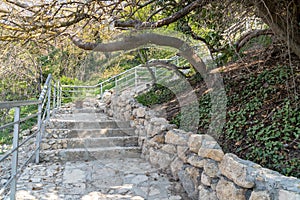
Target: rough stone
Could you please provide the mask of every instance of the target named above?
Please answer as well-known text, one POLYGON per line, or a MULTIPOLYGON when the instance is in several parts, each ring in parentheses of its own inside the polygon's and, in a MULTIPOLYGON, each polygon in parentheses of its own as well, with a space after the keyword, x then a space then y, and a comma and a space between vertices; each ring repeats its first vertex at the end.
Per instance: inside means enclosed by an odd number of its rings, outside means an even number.
POLYGON ((168 125, 168 121, 166 119, 162 118, 158 118, 154 117, 156 118, 151 118, 150 120, 150 124, 148 124, 146 129, 147 135, 147 136, 151 138, 152 137, 156 135, 158 135, 162 133, 167 130, 168 125))
POLYGON ((171 144, 185 146, 187 146, 188 136, 189 138, 190 133, 188 133, 184 131, 177 129, 173 129, 175 130, 169 130, 166 134, 165 138, 165 142, 171 144))
POLYGON ((193 179, 191 177, 189 171, 185 169, 181 169, 178 174, 179 178, 179 179, 181 182, 183 187, 187 193, 189 197, 193 200, 198 200, 198 194, 199 192, 197 186, 196 188, 193 179))
POLYGON ((217 177, 217 176, 219 172, 219 170, 217 162, 213 160, 207 159, 205 159, 204 167, 204 171, 208 176, 212 178, 217 177))
POLYGON ((132 183, 137 185, 144 182, 148 180, 148 177, 145 175, 138 175, 134 177, 131 182, 132 183))
POLYGON ((299 193, 289 191, 285 190, 279 190, 279 195, 278 200, 299 200, 300 198, 300 190, 299 193))
POLYGON ((175 155, 177 152, 176 147, 173 145, 167 144, 163 146, 162 149, 164 151, 170 154, 171 154, 175 155))
POLYGON ((184 163, 177 157, 171 164, 170 166, 171 170, 171 172, 173 176, 174 179, 177 180, 179 179, 178 174, 180 170, 181 170, 184 163))
POLYGON ((26 136, 30 135, 30 130, 28 129, 24 130, 23 129, 22 133, 25 137, 26 136))
POLYGON ((201 156, 200 158, 197 154, 192 154, 188 156, 187 162, 193 166, 200 168, 203 168, 204 167, 205 159, 204 160, 201 156))
POLYGON ((106 104, 110 104, 111 102, 112 93, 109 91, 105 91, 102 96, 103 103, 104 101, 106 104))
POLYGON ((221 161, 224 155, 224 153, 219 145, 214 139, 214 138, 208 135, 200 135, 202 140, 201 145, 200 149, 199 147, 198 155, 202 157, 209 158, 210 158, 217 161, 221 161))
POLYGON ((1 183, 0 181, 1 185, 2 185, 6 184, 8 180, 6 179, 1 179, 1 183))
POLYGON ((136 109, 136 114, 138 118, 144 118, 145 116, 145 112, 146 112, 145 108, 141 107, 140 107, 136 109))
POLYGON ((125 113, 123 114, 124 116, 123 120, 127 120, 126 121, 130 120, 131 116, 131 112, 130 111, 126 111, 122 113, 125 113))
POLYGON ((41 147, 42 149, 47 150, 51 148, 51 145, 50 145, 46 143, 42 143, 41 147))
POLYGON ((201 185, 198 187, 199 191, 199 200, 218 200, 216 193, 210 189, 209 189, 204 186, 201 185))
MULTIPOLYGON (((47 143, 50 145, 52 145, 56 143, 56 141, 55 140, 51 140, 47 143)), ((57 142, 59 142, 58 140, 57 142)))
MULTIPOLYGON (((248 161, 248 162, 233 156, 224 155, 223 151, 216 141, 210 135, 197 135, 178 130, 173 130, 173 125, 168 124, 168 121, 163 118, 157 118, 158 115, 150 111, 146 112, 144 107, 134 101, 131 96, 131 92, 128 92, 120 98, 113 98, 110 106, 108 105, 105 112, 112 112, 113 117, 118 120, 131 119, 130 125, 138 130, 134 132, 139 136, 139 142, 142 146, 142 151, 152 164, 159 166, 164 171, 171 171, 175 180, 181 180, 174 184, 178 185, 181 183, 191 199, 221 199, 229 199, 270 200, 274 195, 277 200, 294 199, 300 199, 299 195, 299 180, 289 177, 285 177, 273 171, 262 168, 248 161), (253 188, 254 191, 248 190, 245 188, 253 188), (183 164, 188 162, 190 165, 183 164)), ((59 196, 60 199, 81 199, 83 192, 98 191, 95 195, 95 199, 111 199, 107 197, 111 194, 112 199, 120 199, 128 194, 130 199, 142 199, 146 198, 150 200, 159 199, 169 199, 173 198, 177 199, 177 196, 172 196, 168 193, 160 192, 171 186, 163 182, 153 185, 168 177, 165 177, 146 165, 141 166, 135 162, 127 162, 124 166, 120 160, 108 164, 107 167, 103 160, 96 165, 89 162, 78 164, 76 168, 68 168, 70 178, 66 178, 65 173, 60 172, 60 175, 46 167, 41 169, 42 172, 37 174, 32 170, 24 177, 28 176, 27 183, 24 178, 19 179, 24 182, 19 186, 24 189, 28 186, 29 190, 33 188, 39 192, 45 194, 44 188, 53 186, 52 190, 57 190, 66 189, 70 194, 59 196), (86 168, 80 170, 86 174, 82 175, 79 171, 75 173, 73 170, 77 170, 83 166, 86 168), (72 183, 68 183, 72 176, 78 181, 72 183), (52 180, 54 176, 56 183, 44 183, 52 180), (133 164, 129 171, 122 170, 133 164), (140 169, 148 170, 146 172, 140 169), (90 184, 92 180, 94 184, 90 184), (105 170, 101 169, 103 166, 105 170)), ((52 146, 60 148, 65 144, 56 139, 52 146)), ((49 161, 57 160, 58 153, 46 157, 49 161)), ((59 138, 66 138, 68 131, 65 133, 57 132, 59 138)), ((57 128, 68 128, 66 124, 58 124, 57 128)), ((54 138, 54 132, 50 132, 48 139, 54 138)), ((91 199, 91 195, 86 193, 86 199, 91 199)), ((10 177, 3 177, 4 180, 10 177)))
POLYGON ((249 199, 250 200, 271 200, 271 199, 267 191, 252 191, 251 195, 249 199))
POLYGON ((198 134, 193 134, 189 137, 188 144, 190 151, 195 152, 193 153, 198 153, 200 148, 202 144, 202 140, 203 136, 198 134))
POLYGON ((80 183, 85 179, 86 173, 83 171, 79 169, 69 169, 64 172, 64 176, 63 176, 65 183, 80 183))
POLYGON ((201 183, 207 186, 210 186, 211 184, 211 176, 210 178, 207 174, 206 176, 206 173, 203 171, 201 175, 201 183))
POLYGON ((131 111, 132 108, 130 104, 128 104, 127 106, 126 104, 125 110, 130 111, 131 111))
POLYGON ((185 163, 187 163, 187 159, 188 159, 187 155, 188 147, 184 146, 177 146, 177 154, 180 159, 185 163))
POLYGON ((213 149, 202 147, 199 150, 198 155, 205 158, 209 158, 214 160, 217 161, 221 161, 223 159, 224 153, 221 149, 213 149))
POLYGON ((198 168, 192 167, 187 167, 186 170, 188 173, 190 177, 193 181, 196 188, 198 188, 199 184, 200 186, 201 180, 201 172, 198 168))
POLYGON ((155 135, 152 139, 151 138, 149 142, 157 143, 162 144, 166 143, 165 142, 165 138, 164 135, 155 135))
POLYGON ((172 156, 171 158, 170 154, 159 151, 157 151, 152 148, 151 148, 149 152, 150 163, 154 165, 159 166, 161 168, 166 168, 170 165, 172 161, 172 156))
POLYGON ((233 182, 228 181, 223 178, 221 178, 221 179, 218 183, 216 188, 217 196, 219 200, 227 200, 231 199, 238 200, 246 200, 245 193, 246 193, 246 189, 238 188, 240 187, 236 186, 233 182))
POLYGON ((247 188, 251 188, 255 185, 254 180, 250 177, 248 176, 247 171, 248 166, 242 163, 240 158, 233 154, 226 154, 223 159, 219 166, 220 168, 221 173, 231 180, 236 184, 242 187, 247 188))

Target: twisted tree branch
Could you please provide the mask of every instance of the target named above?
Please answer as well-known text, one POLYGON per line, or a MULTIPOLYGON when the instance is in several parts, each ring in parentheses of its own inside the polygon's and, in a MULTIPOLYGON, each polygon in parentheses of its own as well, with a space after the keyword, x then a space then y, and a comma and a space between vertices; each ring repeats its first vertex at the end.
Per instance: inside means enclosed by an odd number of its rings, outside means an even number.
POLYGON ((109 43, 95 43, 85 42, 75 36, 70 36, 70 38, 75 45, 80 48, 85 50, 89 50, 105 52, 109 52, 125 50, 131 50, 142 46, 151 44, 170 47, 177 49, 184 58, 188 60, 188 61, 197 71, 201 73, 201 75, 205 77, 207 74, 207 69, 205 64, 199 56, 195 53, 193 48, 188 44, 182 40, 175 37, 156 34, 154 33, 145 33, 143 34, 135 35, 127 37, 122 38, 122 40, 109 43))
POLYGON ((203 6, 209 3, 211 1, 207 0, 196 0, 191 3, 184 8, 180 10, 172 15, 166 18, 159 20, 155 22, 143 22, 139 20, 135 20, 121 21, 119 20, 115 21, 115 27, 122 28, 126 28, 130 27, 138 29, 155 28, 161 27, 165 25, 168 25, 172 23, 185 16, 195 9, 203 6))

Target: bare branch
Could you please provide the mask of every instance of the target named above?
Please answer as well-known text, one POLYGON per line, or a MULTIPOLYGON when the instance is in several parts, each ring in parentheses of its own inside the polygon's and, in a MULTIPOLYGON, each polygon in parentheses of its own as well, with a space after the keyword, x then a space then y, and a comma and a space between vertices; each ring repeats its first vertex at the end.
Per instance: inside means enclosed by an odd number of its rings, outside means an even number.
POLYGON ((236 44, 236 49, 238 53, 240 50, 247 42, 256 37, 258 37, 262 35, 272 35, 275 33, 272 30, 268 29, 264 30, 258 30, 252 31, 247 33, 238 40, 236 44))
POLYGON ((166 18, 159 20, 156 22, 143 22, 138 20, 120 21, 119 20, 115 21, 115 27, 125 28, 126 27, 132 27, 138 29, 153 28, 162 27, 162 26, 170 24, 185 16, 195 9, 203 6, 207 4, 210 1, 200 0, 196 0, 188 5, 184 8, 170 16, 166 18))
POLYGON ((149 67, 154 66, 161 66, 165 67, 174 71, 175 73, 176 74, 181 77, 186 77, 179 69, 178 65, 177 67, 176 65, 164 60, 151 60, 147 62, 147 64, 149 67))

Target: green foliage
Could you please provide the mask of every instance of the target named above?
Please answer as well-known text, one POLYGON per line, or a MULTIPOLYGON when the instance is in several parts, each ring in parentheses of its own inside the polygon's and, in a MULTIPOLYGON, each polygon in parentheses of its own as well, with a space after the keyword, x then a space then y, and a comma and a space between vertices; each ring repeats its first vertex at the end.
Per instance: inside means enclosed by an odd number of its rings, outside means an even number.
POLYGON ((38 84, 36 79, 28 78, 26 76, 22 76, 18 74, 13 73, 6 76, 1 77, 1 73, 0 76, 1 80, 0 81, 0 101, 4 101, 23 100, 27 100, 31 98, 38 97, 39 93, 39 84, 38 84))
MULTIPOLYGON (((179 128, 179 126, 185 130, 190 131, 192 127, 192 124, 198 124, 199 128, 198 131, 204 133, 208 127, 210 120, 210 113, 211 103, 209 93, 206 94, 202 95, 198 100, 199 109, 199 113, 196 113, 198 109, 195 109, 195 105, 191 104, 183 108, 182 107, 180 112, 175 116, 171 119, 171 123, 176 124, 179 128), (193 116, 197 115, 197 119, 199 116, 199 123, 195 123, 193 117, 193 116), (191 113, 187 115, 183 115, 183 113, 191 113)), ((203 81, 203 78, 199 72, 194 72, 191 69, 191 73, 189 79, 188 77, 188 82, 193 86, 197 85, 198 84, 203 81)))
POLYGON ((63 75, 60 79, 61 84, 64 85, 74 85, 80 82, 79 81, 79 80, 75 78, 76 79, 68 77, 64 76, 63 75))
POLYGON ((292 157, 299 157, 299 154, 295 155, 289 152, 299 151, 300 122, 299 109, 295 104, 299 98, 298 96, 289 97, 279 98, 282 94, 282 90, 291 76, 293 75, 290 69, 284 66, 279 66, 274 69, 264 71, 257 75, 244 76, 239 80, 243 87, 238 87, 234 83, 228 82, 227 88, 227 92, 232 94, 229 97, 229 109, 227 117, 227 122, 225 126, 224 136, 227 143, 232 144, 224 147, 226 151, 233 151, 247 159, 251 160, 268 168, 276 170, 285 175, 290 175, 300 177, 300 159, 292 159, 292 157), (234 91, 236 87, 240 91, 234 91))
POLYGON ((189 81, 191 85, 195 85, 201 82, 202 80, 203 82, 203 78, 199 72, 193 72, 195 70, 190 70, 191 72, 188 72, 190 73, 186 76, 190 76, 189 81))
POLYGON ((274 111, 272 117, 272 123, 267 124, 262 121, 257 122, 246 130, 247 137, 249 138, 247 142, 250 145, 252 141, 256 143, 255 147, 254 145, 249 147, 249 151, 246 155, 246 158, 252 160, 261 164, 264 166, 280 171, 285 175, 292 175, 300 178, 300 158, 288 159, 286 158, 297 156, 289 154, 289 149, 300 149, 300 143, 298 143, 300 135, 300 118, 299 114, 300 110, 290 106, 290 100, 285 98, 285 102, 282 108, 274 111))
POLYGON ((140 103, 146 106, 151 106, 157 104, 159 104, 170 101, 171 99, 175 98, 175 94, 169 89, 159 84, 155 84, 148 92, 140 95, 136 97, 136 100, 140 103))
MULTIPOLYGON (((7 144, 12 144, 13 130, 13 126, 12 126, 0 131, 0 145, 7 144)), ((34 114, 37 113, 37 106, 35 105, 29 105, 31 106, 27 106, 21 107, 21 111, 20 115, 21 119, 34 114)), ((29 129, 30 131, 37 122, 37 117, 34 117, 32 118, 20 123, 20 132, 22 132, 22 130, 26 130, 29 129)), ((13 121, 14 115, 14 109, 10 109, 6 116, 0 115, 0 116, 2 120, 0 123, 0 126, 13 121)), ((23 138, 22 134, 20 134, 19 136, 21 140, 23 138)), ((1 150, 0 152, 1 154, 1 150)))
MULTIPOLYGON (((205 133, 207 130, 210 123, 210 117, 211 103, 209 94, 208 93, 203 95, 199 98, 199 103, 198 101, 199 106, 198 111, 199 109, 199 113, 197 113, 199 117, 199 121, 198 126, 199 126, 198 131, 201 133, 205 133)), ((182 108, 183 110, 173 118, 170 122, 173 124, 175 124, 179 127, 191 127, 192 124, 195 124, 193 119, 192 117, 196 115, 197 110, 193 105, 189 105, 184 108, 182 108), (189 115, 183 116, 183 112, 187 112, 192 114, 189 115)), ((186 131, 190 131, 189 129, 185 129, 186 131)))
MULTIPOLYGON (((245 74, 240 76, 237 80, 225 79, 226 91, 228 99, 226 123, 220 140, 224 151, 229 152, 233 152, 244 159, 248 159, 265 167, 278 171, 284 175, 291 176, 300 177, 300 161, 299 157, 300 141, 300 110, 296 103, 299 102, 299 96, 294 94, 287 95, 285 88, 287 82, 293 76, 292 71, 289 67, 283 66, 279 66, 253 74, 245 74)), ((209 92, 199 97, 199 133, 206 133, 211 122, 210 116, 211 105, 209 92)), ((184 116, 182 111, 170 121, 174 124, 183 128, 193 124, 192 114, 188 116, 184 116)), ((160 99, 155 92, 144 94, 142 102, 152 99, 160 99)), ((187 106, 183 109, 193 114, 196 109, 192 106, 187 106)), ((193 81, 197 80, 198 75, 190 78, 193 81)))
MULTIPOLYGON (((79 97, 80 95, 79 90, 69 87, 65 87, 63 88, 62 97, 62 103, 68 103, 73 101, 75 97, 79 97), (78 92, 75 92, 76 91, 78 92)), ((69 78, 71 77, 62 76, 60 79, 61 85, 81 85, 81 82, 77 79, 69 78)))
MULTIPOLYGON (((52 46, 48 49, 48 51, 44 53, 40 53, 37 55, 37 59, 41 66, 42 73, 43 77, 47 77, 49 73, 50 74, 57 79, 58 79, 63 76, 66 76, 74 78, 78 76, 78 75, 77 75, 80 69, 80 66, 84 65, 84 62, 89 64, 89 68, 90 68, 95 66, 95 62, 96 62, 93 56, 93 54, 88 54, 81 51, 75 51, 71 45, 67 42, 63 45, 65 45, 64 49, 62 49, 52 46)), ((81 77, 83 75, 81 74, 80 74, 81 77)))
POLYGON ((227 64, 229 62, 237 60, 238 58, 237 54, 235 52, 234 48, 228 44, 224 46, 222 51, 217 55, 215 60, 218 66, 221 66, 227 64))
POLYGON ((268 47, 271 43, 272 45, 272 38, 270 36, 266 35, 260 35, 260 36, 253 38, 246 43, 240 50, 240 53, 242 53, 250 49, 255 48, 258 46, 259 48, 262 47, 268 47))

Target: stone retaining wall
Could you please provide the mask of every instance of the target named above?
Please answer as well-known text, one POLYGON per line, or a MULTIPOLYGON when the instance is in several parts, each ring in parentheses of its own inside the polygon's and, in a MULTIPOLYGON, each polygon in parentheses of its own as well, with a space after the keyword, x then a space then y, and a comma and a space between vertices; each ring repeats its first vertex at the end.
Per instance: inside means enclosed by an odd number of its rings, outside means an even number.
POLYGON ((183 187, 191 199, 196 200, 260 200, 300 200, 300 180, 292 177, 287 177, 282 175, 277 172, 264 168, 253 162, 241 159, 235 155, 230 153, 225 154, 217 142, 210 135, 204 135, 194 134, 177 129, 165 119, 160 117, 153 111, 136 102, 133 97, 134 93, 124 92, 120 95, 116 95, 104 94, 104 100, 107 104, 106 111, 109 115, 120 120, 130 120, 132 127, 136 128, 136 133, 139 137, 139 144, 142 148, 143 157, 164 171, 172 175, 173 178, 181 182, 183 187))

